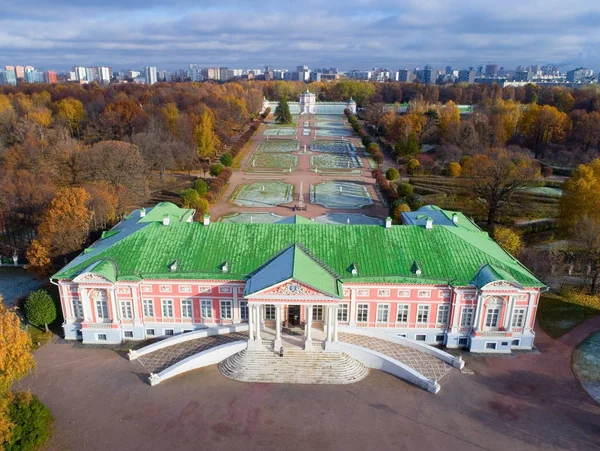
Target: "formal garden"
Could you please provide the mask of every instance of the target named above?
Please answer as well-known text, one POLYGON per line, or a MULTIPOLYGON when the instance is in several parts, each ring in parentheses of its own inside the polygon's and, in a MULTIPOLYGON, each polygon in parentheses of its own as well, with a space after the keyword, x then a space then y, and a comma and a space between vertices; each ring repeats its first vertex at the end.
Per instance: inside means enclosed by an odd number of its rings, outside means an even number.
POLYGON ((315 155, 310 158, 311 169, 321 170, 321 172, 333 169, 350 171, 355 168, 359 168, 363 166, 360 157, 356 155, 328 154, 324 154, 320 155, 315 155))
POLYGON ((320 204, 327 208, 350 209, 357 209, 372 204, 373 201, 365 186, 353 182, 333 181, 320 183, 316 185, 311 185, 310 190, 310 199, 312 203, 320 204))
POLYGON ((347 129, 335 128, 316 128, 316 136, 321 137, 348 137, 352 136, 352 131, 347 129))
POLYGON ((327 213, 327 214, 313 218, 314 222, 322 224, 337 224, 366 225, 383 225, 384 221, 378 218, 368 216, 363 214, 353 213, 327 213))
POLYGON ((310 143, 310 150, 315 152, 336 153, 356 154, 356 149, 353 144, 347 141, 334 141, 320 140, 316 140, 310 143))
POLYGON ((270 126, 263 131, 263 135, 268 136, 285 136, 287 137, 296 135, 296 128, 289 126, 270 126))
POLYGON ((272 140, 268 141, 263 141, 258 147, 256 151, 258 153, 275 153, 294 152, 299 150, 299 142, 296 140, 272 140))
POLYGON ((318 128, 329 129, 346 129, 346 125, 344 122, 336 121, 319 121, 315 123, 318 128))
POLYGON ((297 165, 298 159, 296 156, 283 153, 279 154, 275 153, 257 153, 251 157, 245 170, 247 172, 292 172, 297 165))
POLYGON ((231 196, 230 201, 236 205, 243 207, 272 207, 291 202, 293 198, 293 185, 275 181, 262 181, 249 184, 239 185, 231 196))
POLYGON ((273 213, 261 213, 258 212, 254 213, 234 213, 220 218, 219 222, 234 223, 256 223, 265 224, 278 222, 284 219, 284 217, 273 213))

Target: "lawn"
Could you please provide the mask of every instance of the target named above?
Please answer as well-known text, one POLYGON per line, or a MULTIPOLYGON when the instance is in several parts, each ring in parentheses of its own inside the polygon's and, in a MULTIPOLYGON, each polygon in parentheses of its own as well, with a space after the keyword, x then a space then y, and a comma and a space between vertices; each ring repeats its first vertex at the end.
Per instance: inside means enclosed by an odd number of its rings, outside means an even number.
POLYGON ((296 134, 296 128, 294 127, 270 127, 263 131, 263 135, 268 136, 295 136, 296 134))
POLYGON ((248 184, 239 185, 231 196, 230 201, 238 206, 251 207, 272 207, 291 202, 293 198, 293 185, 274 181, 265 181, 248 184))
POLYGON ((318 128, 316 131, 316 136, 323 137, 348 137, 352 136, 352 131, 347 129, 331 128, 318 128))
POLYGON ((262 224, 279 222, 285 218, 282 216, 276 215, 272 213, 236 213, 219 218, 219 222, 242 223, 260 223, 262 224))
POLYGON ((554 338, 559 338, 586 320, 600 314, 600 309, 595 307, 581 304, 578 298, 574 296, 564 297, 549 293, 541 294, 537 315, 537 319, 540 326, 547 334, 554 338))
POLYGON ((573 353, 572 358, 572 368, 574 373, 580 382, 583 388, 598 402, 600 402, 600 332, 596 332, 580 343, 573 353))
POLYGON ((342 122, 332 121, 318 121, 316 124, 318 128, 331 128, 342 129, 346 129, 346 124, 342 122))
POLYGON ((347 141, 334 141, 316 140, 310 143, 310 150, 317 152, 338 153, 345 153, 354 154, 356 153, 356 149, 353 144, 347 141))
POLYGON ((260 169, 276 169, 287 170, 296 167, 298 160, 296 156, 282 153, 258 153, 251 157, 245 170, 248 171, 260 171, 260 169))
POLYGON ((257 149, 257 153, 271 153, 294 152, 299 150, 299 142, 295 140, 273 140, 269 141, 264 141, 259 145, 257 149))
POLYGON ((359 157, 355 155, 327 154, 317 155, 311 157, 310 160, 311 168, 338 169, 351 169, 363 166, 359 157))
POLYGON ((343 182, 333 181, 331 182, 325 182, 315 185, 311 185, 310 190, 310 197, 312 203, 320 204, 328 208, 358 209, 373 203, 372 199, 365 186, 350 182, 343 182))

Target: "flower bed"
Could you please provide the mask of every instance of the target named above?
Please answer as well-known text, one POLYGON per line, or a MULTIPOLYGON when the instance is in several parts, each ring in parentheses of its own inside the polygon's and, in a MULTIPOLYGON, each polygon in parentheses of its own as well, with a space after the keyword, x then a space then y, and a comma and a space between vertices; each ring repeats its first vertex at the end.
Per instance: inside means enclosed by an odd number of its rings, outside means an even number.
POLYGON ((282 153, 257 153, 249 161, 246 170, 253 171, 251 170, 268 169, 288 169, 296 167, 298 160, 296 156, 282 153))
POLYGON ((299 150, 299 142, 294 140, 272 140, 270 141, 264 141, 258 146, 257 151, 259 153, 267 153, 274 152, 272 153, 290 152, 294 152, 299 150))
POLYGON ((318 167, 316 168, 335 169, 351 169, 361 167, 363 166, 361 160, 358 156, 354 155, 332 154, 326 154, 322 155, 315 155, 310 158, 311 168, 318 167))
POLYGON ((345 153, 354 154, 356 153, 356 149, 352 143, 345 141, 333 141, 315 140, 310 145, 310 150, 318 152, 339 153, 345 153))

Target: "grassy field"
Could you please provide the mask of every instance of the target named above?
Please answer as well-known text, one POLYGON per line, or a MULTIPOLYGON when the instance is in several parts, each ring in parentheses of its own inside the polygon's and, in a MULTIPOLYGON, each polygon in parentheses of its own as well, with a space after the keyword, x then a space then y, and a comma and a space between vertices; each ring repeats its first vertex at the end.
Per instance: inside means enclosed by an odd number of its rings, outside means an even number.
POLYGON ((330 182, 325 182, 315 185, 311 185, 311 202, 323 205, 327 208, 348 208, 357 209, 373 203, 370 195, 364 186, 350 182, 341 182, 334 181, 330 182))
POLYGON ((258 182, 250 184, 239 185, 231 196, 230 201, 238 206, 253 207, 271 207, 291 202, 293 198, 293 185, 274 181, 266 181, 264 182, 258 182))
POLYGON ((267 153, 257 153, 249 161, 245 171, 251 171, 258 172, 262 169, 270 169, 289 170, 295 168, 297 165, 298 159, 296 156, 287 154, 267 153))
POLYGON ((259 153, 274 153, 293 152, 299 150, 299 142, 295 140, 273 140, 269 141, 264 141, 258 146, 257 151, 259 153))
POLYGON ((582 305, 576 297, 563 297, 550 293, 546 293, 541 296, 537 314, 537 319, 540 326, 547 334, 554 338, 559 338, 586 320, 595 316, 600 315, 600 309, 592 306, 582 305))

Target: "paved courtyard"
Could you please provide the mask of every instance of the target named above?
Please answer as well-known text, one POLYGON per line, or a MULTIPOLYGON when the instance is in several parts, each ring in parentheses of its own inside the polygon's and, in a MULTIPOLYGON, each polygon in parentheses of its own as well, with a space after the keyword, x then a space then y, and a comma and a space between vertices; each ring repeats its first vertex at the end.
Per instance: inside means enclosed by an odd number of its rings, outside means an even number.
POLYGON ((340 341, 370 349, 397 360, 405 364, 414 369, 430 380, 439 380, 452 370, 452 367, 435 357, 414 349, 398 344, 376 338, 353 334, 345 333, 339 333, 339 339, 340 341))
POLYGON ((187 341, 182 343, 167 347, 142 356, 137 359, 149 373, 158 373, 178 362, 193 355, 224 344, 236 341, 249 339, 247 333, 230 333, 227 334, 205 337, 187 341))

